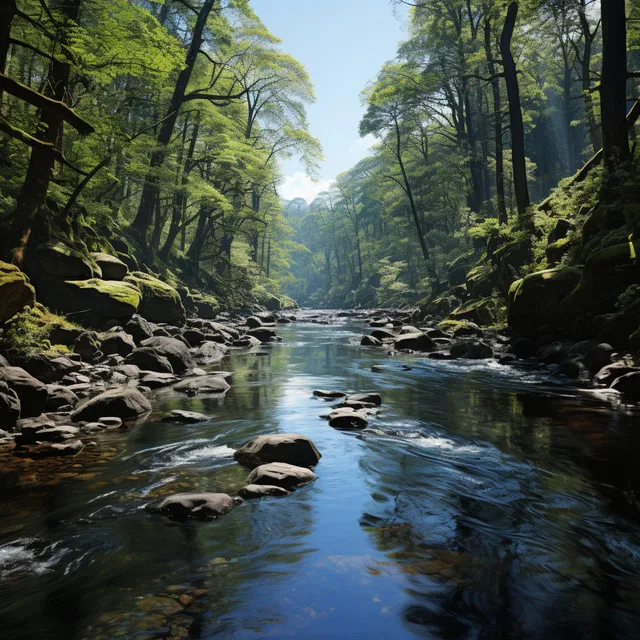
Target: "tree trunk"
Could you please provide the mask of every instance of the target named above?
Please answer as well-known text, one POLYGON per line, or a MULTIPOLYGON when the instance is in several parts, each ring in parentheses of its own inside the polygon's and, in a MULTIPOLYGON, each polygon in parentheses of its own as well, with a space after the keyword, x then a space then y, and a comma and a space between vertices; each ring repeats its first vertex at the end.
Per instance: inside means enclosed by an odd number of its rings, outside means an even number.
MULTIPOLYGON (((503 135, 502 126, 502 111, 500 89, 500 80, 497 74, 493 56, 492 37, 492 29, 490 21, 485 17, 484 33, 485 45, 485 52, 487 60, 489 72, 491 79, 494 119, 495 156, 496 170, 496 194, 499 224, 507 224, 508 220, 508 216, 506 207, 504 175, 503 135)), ((486 6, 484 10, 486 16, 487 11, 486 6)))
POLYGON ((626 109, 627 61, 625 0, 607 0, 601 3, 603 51, 602 58, 602 72, 600 88, 604 163, 606 169, 612 171, 630 160, 629 138, 626 109))
POLYGON ((10 46, 10 38, 12 22, 17 11, 16 0, 3 0, 0 4, 0 73, 4 73, 6 69, 6 65, 10 46))
POLYGON ((198 119, 195 124, 183 169, 180 186, 180 190, 176 196, 173 208, 170 226, 166 240, 159 254, 161 259, 166 261, 169 255, 175 241, 180 231, 183 214, 186 203, 186 197, 185 190, 187 185, 192 162, 199 132, 200 123, 198 119))
MULTIPOLYGON (((17 214, 12 226, 10 243, 14 246, 12 260, 21 263, 25 249, 31 237, 36 218, 45 206, 50 182, 55 162, 55 156, 49 151, 33 147, 24 183, 17 197, 17 214)), ((68 102, 67 91, 71 73, 71 65, 65 62, 53 61, 50 66, 45 91, 46 96, 61 102, 68 102)), ((39 112, 40 140, 56 149, 60 148, 61 138, 63 131, 63 115, 59 110, 44 109, 39 112)), ((66 23, 77 22, 83 0, 67 0, 58 2, 56 7, 64 17, 66 23)), ((67 34, 64 28, 59 42, 65 43, 67 34)))
POLYGON ((422 251, 423 257, 425 261, 429 261, 429 254, 424 236, 422 227, 409 180, 407 175, 402 156, 400 130, 398 120, 394 119, 396 138, 396 156, 402 175, 405 188, 405 192, 408 198, 418 237, 422 251))
POLYGON ((508 98, 512 146, 512 157, 514 188, 518 212, 520 216, 524 217, 530 204, 530 200, 527 179, 526 160, 524 134, 524 128, 521 105, 519 84, 516 65, 511 48, 511 44, 519 9, 519 2, 510 2, 500 41, 500 47, 508 98))
POLYGON ((580 0, 579 17, 584 39, 584 47, 581 64, 582 83, 582 87, 584 95, 584 103, 585 115, 594 153, 596 153, 602 149, 602 131, 600 125, 596 119, 592 94, 591 89, 591 62, 593 50, 593 44, 597 31, 596 29, 592 34, 586 11, 586 0, 580 0))
POLYGON ((158 197, 159 183, 157 172, 164 162, 168 145, 171 139, 178 116, 185 99, 185 95, 199 51, 202 45, 205 26, 216 0, 206 0, 198 16, 185 62, 185 66, 178 77, 166 116, 161 125, 156 140, 157 149, 151 154, 150 167, 145 180, 140 203, 136 217, 131 226, 145 238, 152 221, 155 202, 158 197))

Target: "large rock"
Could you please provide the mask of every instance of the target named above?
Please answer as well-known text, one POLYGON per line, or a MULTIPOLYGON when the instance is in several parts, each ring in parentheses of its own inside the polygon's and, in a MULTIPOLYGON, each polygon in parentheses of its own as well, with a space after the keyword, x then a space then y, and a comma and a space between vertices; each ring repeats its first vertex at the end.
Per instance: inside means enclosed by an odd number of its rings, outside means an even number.
POLYGON ((281 487, 265 485, 252 484, 244 487, 238 492, 239 496, 245 500, 252 499, 257 499, 265 497, 282 497, 288 495, 289 491, 281 487))
POLYGON ((182 381, 174 387, 175 390, 191 396, 199 394, 217 394, 226 393, 231 387, 222 375, 207 375, 205 376, 199 376, 182 381))
POLYGON ((209 416, 199 413, 181 410, 173 410, 163 418, 163 422, 179 424, 196 424, 209 421, 211 419, 209 416))
POLYGON ((240 498, 233 498, 226 494, 215 493, 189 494, 185 493, 167 497, 160 504, 158 508, 161 513, 171 519, 182 521, 192 519, 204 521, 215 519, 228 513, 244 501, 240 498))
POLYGON ((546 330, 565 328, 573 323, 575 319, 575 313, 570 313, 563 303, 581 279, 582 273, 580 269, 564 267, 533 273, 513 283, 508 293, 508 316, 509 326, 519 335, 529 338, 534 338, 546 330))
POLYGON ((191 299, 192 307, 197 317, 205 319, 215 319, 219 310, 219 304, 215 297, 207 294, 193 293, 191 299))
POLYGON ((140 315, 152 322, 183 326, 186 320, 186 313, 179 294, 173 287, 150 275, 142 272, 132 272, 124 280, 134 285, 142 292, 142 299, 138 310, 140 315))
POLYGON ((480 326, 486 326, 496 324, 499 305, 496 298, 491 297, 478 300, 473 300, 462 305, 450 313, 449 318, 456 321, 465 320, 472 322, 480 326))
POLYGON ((141 299, 141 293, 135 286, 126 282, 91 279, 79 281, 47 281, 47 287, 48 293, 45 302, 52 308, 68 313, 78 313, 82 312, 93 320, 111 320, 128 321, 137 310, 141 299))
POLYGON ((54 412, 65 406, 71 407, 75 407, 79 400, 77 395, 70 389, 64 386, 52 384, 47 384, 48 397, 45 407, 46 411, 54 412))
POLYGON ((366 428, 368 425, 368 421, 366 416, 363 412, 355 410, 351 407, 345 407, 334 410, 329 416, 329 425, 334 428, 341 430, 358 430, 366 428))
POLYGON ((34 273, 38 276, 42 274, 62 280, 87 280, 97 276, 101 278, 102 274, 97 265, 90 260, 89 256, 61 242, 50 242, 37 246, 34 257, 34 273))
POLYGON ((611 386, 611 388, 619 392, 629 400, 640 401, 640 372, 631 372, 616 379, 611 386))
POLYGON ((136 314, 125 324, 125 331, 131 335, 136 343, 140 343, 144 340, 153 337, 153 331, 151 326, 147 320, 136 314))
POLYGON ((463 340, 453 345, 450 350, 451 354, 454 358, 458 358, 476 360, 489 359, 493 357, 493 351, 491 347, 485 343, 474 339, 467 340, 463 340))
POLYGON ((317 475, 307 468, 295 466, 290 464, 277 462, 262 465, 254 469, 248 477, 247 482, 249 485, 254 484, 260 485, 277 486, 289 490, 295 487, 309 483, 317 479, 317 475))
POLYGON ((266 463, 281 462, 303 467, 309 467, 314 466, 320 461, 321 455, 311 440, 306 436, 295 434, 274 434, 257 436, 245 444, 235 452, 234 456, 237 461, 246 466, 253 468, 266 463))
POLYGON ((380 394, 376 393, 363 393, 350 395, 345 399, 345 403, 357 403, 355 402, 366 403, 375 406, 381 406, 382 402, 382 398, 380 394))
POLYGON ((101 335, 101 350, 106 355, 116 354, 125 357, 127 356, 135 350, 136 346, 132 336, 122 331, 114 331, 101 335))
POLYGON ((125 359, 125 364, 135 366, 143 371, 148 371, 172 374, 174 373, 173 368, 168 358, 161 355, 154 349, 150 347, 141 347, 131 352, 125 359))
POLYGON ((433 351, 436 347, 434 341, 425 334, 421 332, 416 333, 410 333, 398 336, 394 340, 395 348, 400 351, 407 350, 426 352, 433 351))
POLYGON ((78 371, 82 368, 81 364, 73 361, 69 358, 64 356, 51 357, 47 354, 36 354, 25 359, 20 363, 27 372, 39 380, 48 383, 56 382, 62 380, 65 376, 78 371))
POLYGON ((268 327, 258 327, 260 328, 251 329, 248 334, 258 339, 262 343, 267 343, 276 340, 278 337, 275 329, 268 327))
MULTIPOLYGON (((157 336, 142 341, 143 347, 149 347, 156 351, 158 354, 167 358, 171 364, 174 373, 180 373, 195 367, 195 362, 186 345, 178 339, 169 337, 157 336)), ((130 363, 137 364, 135 361, 130 363)))
POLYGON ((91 256, 102 272, 102 276, 103 280, 121 281, 125 278, 128 273, 128 267, 123 261, 116 257, 109 254, 101 253, 92 253, 91 256))
POLYGON ((381 346, 382 342, 378 339, 370 335, 366 335, 362 337, 361 342, 360 341, 361 346, 367 346, 374 347, 381 346))
POLYGON ((640 260, 635 256, 640 255, 640 243, 625 242, 594 251, 587 258, 581 280, 566 301, 567 313, 589 313, 595 315, 609 313, 615 311, 615 304, 620 295, 631 285, 640 283, 640 260))
POLYGON ((640 372, 640 368, 633 367, 622 361, 607 366, 602 369, 595 375, 594 380, 595 383, 602 386, 609 387, 619 378, 629 373, 640 372))
POLYGON ((48 393, 46 385, 36 379, 23 369, 19 367, 13 367, 9 366, 0 368, 0 380, 6 383, 9 389, 13 390, 19 398, 21 407, 20 418, 27 418, 39 416, 43 411, 47 402, 48 393))
POLYGON ((316 397, 326 399, 334 399, 343 398, 348 395, 344 392, 340 391, 326 390, 314 390, 312 394, 316 397))
POLYGON ((200 364, 205 365, 217 363, 223 359, 227 351, 226 347, 216 342, 208 341, 200 345, 194 355, 195 360, 200 364))
POLYGON ((83 421, 92 422, 97 421, 101 418, 107 416, 117 417, 126 420, 136 419, 150 412, 152 408, 146 397, 136 389, 128 387, 109 390, 93 398, 74 411, 71 418, 75 422, 83 421))
POLYGON ((35 303, 35 288, 28 283, 26 275, 19 270, 16 266, 0 261, 0 324, 5 322, 28 306, 33 306, 35 303))
POLYGON ((19 398, 15 391, 9 388, 6 382, 0 382, 0 425, 3 430, 13 431, 20 416, 21 407, 19 398))

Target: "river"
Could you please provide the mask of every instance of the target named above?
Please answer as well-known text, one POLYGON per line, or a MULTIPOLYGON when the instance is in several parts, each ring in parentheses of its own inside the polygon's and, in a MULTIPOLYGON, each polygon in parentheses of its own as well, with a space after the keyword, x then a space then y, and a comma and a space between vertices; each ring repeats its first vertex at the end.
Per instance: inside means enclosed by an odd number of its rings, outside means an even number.
POLYGON ((235 374, 226 398, 179 396, 169 389, 153 393, 153 418, 128 431, 100 437, 100 452, 77 461, 5 464, 0 472, 0 618, 4 640, 97 640, 103 638, 488 638, 634 638, 640 627, 640 464, 640 415, 604 396, 551 383, 538 373, 486 364, 435 362, 413 356, 393 357, 357 346, 364 329, 348 320, 327 326, 298 323, 279 328, 284 342, 227 358, 220 367, 235 374), (219 491, 235 494, 248 473, 233 461, 233 450, 256 434, 293 431, 311 437, 323 456, 316 470, 318 480, 286 497, 247 502, 216 522, 177 525, 145 510, 149 502, 178 491, 219 491), (319 417, 328 405, 311 394, 316 388, 382 393, 382 411, 361 434, 336 431, 319 417), (214 416, 210 422, 187 426, 164 424, 158 418, 176 407, 214 416))

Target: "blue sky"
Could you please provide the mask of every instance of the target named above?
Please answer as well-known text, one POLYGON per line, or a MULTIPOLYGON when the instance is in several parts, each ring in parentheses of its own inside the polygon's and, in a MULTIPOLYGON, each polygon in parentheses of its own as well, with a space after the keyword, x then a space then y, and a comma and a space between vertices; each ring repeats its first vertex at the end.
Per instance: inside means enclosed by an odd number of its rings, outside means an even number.
POLYGON ((396 18, 390 0, 252 0, 252 6, 265 24, 275 35, 283 39, 282 49, 295 57, 305 65, 315 86, 317 100, 308 110, 311 133, 320 139, 324 149, 325 161, 321 168, 318 184, 313 184, 297 161, 287 161, 282 168, 287 177, 281 188, 281 195, 286 198, 303 197, 309 201, 321 190, 325 189, 339 173, 348 169, 365 156, 371 140, 360 140, 358 133, 358 124, 364 110, 360 98, 360 93, 367 83, 375 77, 383 63, 395 56, 398 42, 405 38, 404 10, 396 18))

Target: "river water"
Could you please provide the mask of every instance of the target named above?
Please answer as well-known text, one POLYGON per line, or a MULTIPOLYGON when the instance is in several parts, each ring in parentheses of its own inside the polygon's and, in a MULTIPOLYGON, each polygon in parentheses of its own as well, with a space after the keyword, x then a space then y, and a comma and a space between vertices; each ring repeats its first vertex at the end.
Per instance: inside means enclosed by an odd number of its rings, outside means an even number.
POLYGON ((3 639, 71 640, 109 638, 539 638, 637 638, 640 631, 640 512, 638 508, 640 415, 606 397, 549 383, 541 375, 488 364, 434 362, 412 356, 390 358, 356 344, 364 328, 347 323, 328 326, 296 324, 278 329, 285 341, 225 360, 222 366, 235 374, 227 397, 184 398, 167 389, 153 394, 154 417, 127 432, 101 437, 100 452, 61 462, 6 464, 0 470, 0 634, 3 639), (173 524, 144 510, 148 502, 182 490, 237 492, 248 473, 233 461, 233 450, 255 434, 292 431, 310 436, 324 456, 316 470, 319 480, 286 497, 249 502, 213 523, 173 524), (311 396, 315 388, 381 392, 383 408, 361 435, 336 431, 320 418, 328 404, 311 396), (211 422, 190 426, 163 424, 158 418, 175 407, 213 415, 211 422))

